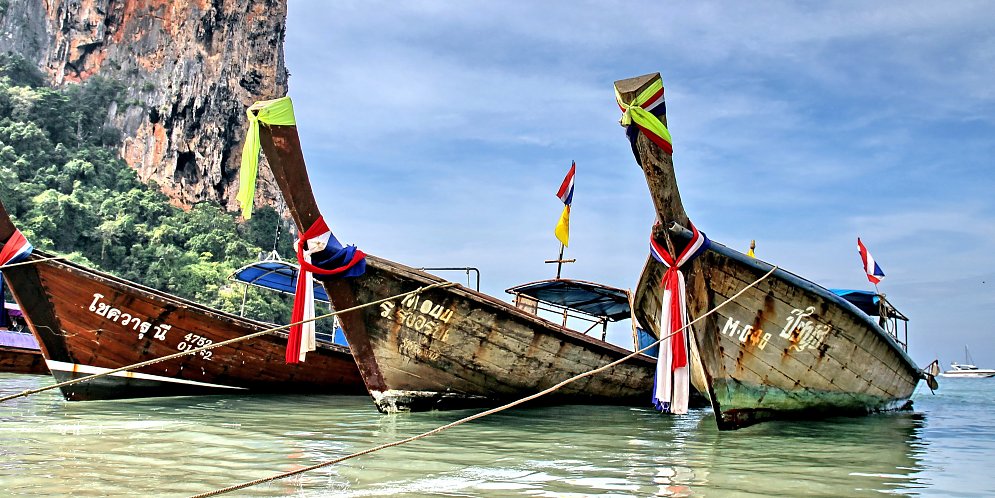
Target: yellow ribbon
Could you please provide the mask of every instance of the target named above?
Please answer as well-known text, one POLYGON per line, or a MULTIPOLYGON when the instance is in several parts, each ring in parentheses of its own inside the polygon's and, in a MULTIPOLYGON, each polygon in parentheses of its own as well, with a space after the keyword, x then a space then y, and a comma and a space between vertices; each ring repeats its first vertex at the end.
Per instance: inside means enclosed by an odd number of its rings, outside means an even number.
POLYGON ((664 140, 668 143, 672 144, 672 140, 669 130, 655 115, 641 107, 649 99, 663 89, 662 80, 657 80, 642 92, 628 104, 624 102, 617 88, 615 88, 616 99, 618 104, 623 111, 623 114, 619 122, 621 126, 626 127, 630 126, 633 122, 664 140))
POLYGON ((258 164, 260 148, 259 129, 259 123, 270 125, 296 125, 292 103, 289 95, 275 100, 257 101, 247 109, 249 124, 245 141, 243 145, 239 178, 239 190, 236 198, 241 205, 243 218, 247 220, 251 215, 258 171, 258 164))

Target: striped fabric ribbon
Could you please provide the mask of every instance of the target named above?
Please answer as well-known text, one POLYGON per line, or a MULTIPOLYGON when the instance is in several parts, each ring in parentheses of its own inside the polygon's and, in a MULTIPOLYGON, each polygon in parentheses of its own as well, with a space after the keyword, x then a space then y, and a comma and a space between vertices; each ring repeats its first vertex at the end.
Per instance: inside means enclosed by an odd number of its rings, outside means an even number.
POLYGON ((668 154, 673 155, 672 139, 669 131, 659 118, 666 115, 663 81, 658 79, 628 104, 624 102, 620 93, 615 88, 616 100, 623 114, 619 122, 626 130, 635 152, 635 140, 640 131, 655 144, 668 154))
POLYGON ((0 249, 0 267, 10 264, 16 263, 27 258, 33 250, 33 247, 19 230, 15 228, 13 234, 0 249))
MULTIPOLYGON (((354 246, 343 247, 331 232, 323 218, 319 217, 311 227, 296 241, 298 261, 300 265, 292 314, 291 323, 315 318, 314 305, 314 275, 323 280, 330 278, 358 276, 365 272, 365 254, 354 246)), ((290 327, 285 363, 294 364, 304 361, 306 353, 316 349, 315 322, 310 321, 306 323, 294 325, 290 327)))
POLYGON ((679 269, 704 251, 709 245, 709 241, 703 232, 700 232, 691 224, 692 237, 688 245, 675 260, 651 235, 650 244, 652 256, 665 265, 667 269, 661 283, 663 287, 661 322, 660 333, 662 337, 673 333, 669 340, 664 340, 661 344, 656 373, 652 402, 657 409, 665 413, 682 414, 687 412, 690 392, 690 373, 688 355, 687 331, 682 329, 690 322, 688 317, 685 278, 679 269))

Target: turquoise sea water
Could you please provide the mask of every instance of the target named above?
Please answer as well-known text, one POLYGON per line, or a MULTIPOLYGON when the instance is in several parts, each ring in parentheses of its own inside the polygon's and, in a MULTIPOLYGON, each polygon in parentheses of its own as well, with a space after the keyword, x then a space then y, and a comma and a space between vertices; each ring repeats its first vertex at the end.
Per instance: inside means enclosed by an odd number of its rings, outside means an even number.
MULTIPOLYGON (((710 409, 675 418, 660 415, 648 408, 576 406, 511 409, 403 446, 390 448, 302 475, 234 492, 230 496, 533 496, 537 497, 650 496, 877 496, 883 494, 923 496, 995 496, 995 379, 941 379, 941 388, 934 396, 922 385, 912 412, 814 422, 770 422, 734 432, 717 432, 710 409)), ((70 403, 53 391, 0 404, 0 496, 187 496, 326 461, 384 443, 412 436, 474 413, 470 411, 380 415, 366 397, 301 396, 205 397, 70 403)), ((49 377, 0 374, 0 395, 51 384, 49 377)))

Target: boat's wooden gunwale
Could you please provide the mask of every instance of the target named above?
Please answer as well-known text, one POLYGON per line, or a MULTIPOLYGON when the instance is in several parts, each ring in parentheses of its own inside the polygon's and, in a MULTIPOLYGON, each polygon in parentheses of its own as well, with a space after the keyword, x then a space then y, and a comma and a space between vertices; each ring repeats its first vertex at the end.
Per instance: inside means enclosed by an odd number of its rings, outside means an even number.
MULTIPOLYGON (((370 341, 378 347, 379 357, 384 365, 384 374, 393 388, 409 390, 443 389, 485 396, 487 392, 504 393, 518 392, 541 374, 525 370, 533 367, 546 369, 561 374, 567 370, 551 368, 558 362, 573 360, 570 371, 581 372, 598 367, 631 352, 604 349, 600 354, 589 354, 575 358, 563 352, 564 346, 587 348, 584 337, 566 336, 553 329, 536 327, 528 315, 506 314, 500 309, 489 304, 433 289, 425 292, 424 299, 437 303, 455 303, 454 323, 431 335, 421 334, 406 327, 394 326, 385 335, 384 328, 374 323, 379 318, 367 311, 363 319, 370 341), (391 372, 401 372, 422 379, 419 368, 426 364, 438 368, 431 383, 420 380, 418 385, 407 385, 391 372), (415 343, 424 349, 403 353, 393 349, 415 343), (460 343, 447 342, 444 338, 455 328, 460 343), (521 380, 520 384, 504 384, 496 380, 500 376, 521 380), (417 365, 406 362, 405 358, 417 360, 417 365)), ((373 300, 386 293, 397 294, 418 284, 376 266, 368 266, 367 286, 355 281, 353 292, 357 300, 373 300)), ((564 392, 582 391, 575 386, 564 388, 564 392)), ((645 362, 648 368, 653 363, 645 362)))
MULTIPOLYGON (((490 295, 479 292, 457 283, 453 286, 448 288, 450 292, 464 298, 488 304, 501 310, 501 311, 533 323, 538 326, 577 340, 625 354, 633 352, 626 349, 564 326, 528 312, 516 307, 511 303, 500 300, 490 295)), ((368 264, 377 264, 388 270, 404 275, 411 279, 428 285, 449 282, 443 278, 379 257, 368 255, 368 264)), ((656 362, 655 360, 641 353, 637 358, 642 361, 656 362)))
POLYGON ((30 374, 48 374, 49 372, 45 364, 44 358, 39 350, 28 349, 4 346, 0 346, 0 372, 5 373, 30 374))
MULTIPOLYGON (((45 260, 49 255, 40 251, 30 256, 31 264, 8 268, 5 274, 15 299, 25 312, 25 318, 41 347, 47 363, 58 380, 66 380, 176 353, 186 334, 195 334, 214 343, 268 329, 261 323, 206 310, 203 306, 147 288, 137 288, 127 281, 62 260, 45 260), (95 303, 97 293, 100 301, 118 310, 121 316, 142 317, 149 325, 145 339, 138 338, 138 330, 120 323, 116 315, 100 315, 87 308, 95 303), (154 340, 152 326, 168 324, 172 327, 163 340, 154 340)), ((272 332, 257 339, 215 348, 209 361, 201 356, 184 356, 134 370, 134 374, 121 374, 63 388, 64 397, 71 400, 81 400, 243 392, 307 392, 360 394, 364 392, 356 367, 347 349, 337 345, 324 345, 309 358, 311 362, 300 368, 288 368, 282 360, 286 337, 272 332)))
MULTIPOLYGON (((921 372, 915 363, 893 336, 879 326, 874 319, 857 308, 853 304, 834 293, 789 271, 779 268, 768 279, 773 282, 781 281, 794 288, 801 289, 832 303, 838 309, 848 311, 850 319, 860 322, 890 346, 888 349, 898 354, 907 368, 916 372, 921 372)), ((720 243, 712 241, 710 250, 724 257, 746 265, 752 269, 751 276, 755 279, 769 272, 774 266, 768 263, 735 251, 720 243)), ((743 288, 753 281, 731 274, 743 288)), ((688 230, 681 230, 681 238, 690 236, 688 230)), ((770 282, 766 285, 775 285, 770 282)))
MULTIPOLYGON (((731 250, 713 241, 709 249, 686 265, 688 306, 692 317, 700 316, 772 270, 771 276, 719 312, 706 318, 702 327, 694 326, 693 340, 720 429, 734 429, 772 418, 793 418, 894 409, 906 406, 922 373, 895 338, 848 301, 800 276, 731 250)), ((645 176, 660 224, 653 229, 653 238, 672 254, 678 254, 690 241, 690 223, 681 201, 672 157, 641 132, 634 135, 633 150, 645 176)), ((664 271, 663 265, 648 259, 637 288, 635 313, 653 329, 653 322, 660 319, 661 294, 658 283, 664 271)), ((616 88, 623 102, 631 102, 642 90, 659 81, 659 72, 616 82, 616 88)), ((666 127, 666 116, 660 120, 666 127)))
MULTIPOLYGON (((181 297, 165 293, 132 281, 80 265, 66 259, 52 259, 43 263, 60 269, 64 271, 79 275, 83 278, 102 283, 106 285, 128 288, 131 292, 144 299, 157 300, 191 312, 210 317, 233 326, 244 327, 248 326, 260 330, 279 327, 279 326, 244 317, 227 314, 181 297)), ((320 342, 316 346, 344 353, 350 352, 348 347, 332 343, 320 342)), ((40 250, 34 250, 33 260, 56 257, 53 254, 40 250)), ((286 338, 288 333, 281 331, 271 331, 273 335, 286 338)))
MULTIPOLYGON (((858 337, 849 331, 854 329, 850 327, 833 327, 833 334, 841 339, 839 346, 852 346, 852 351, 837 353, 843 358, 852 358, 859 351, 890 366, 894 373, 901 374, 901 361, 886 361, 886 356, 895 354, 891 349, 883 345, 877 336, 870 334, 862 334, 858 337), (868 343, 875 347, 867 347, 868 343)), ((790 354, 796 359, 805 359, 812 363, 826 359, 831 359, 837 363, 844 364, 835 358, 838 347, 825 354, 818 354, 813 350, 797 351, 790 354)), ((741 316, 748 315, 754 312, 754 308, 748 307, 741 302, 734 302, 727 305, 727 310, 717 312, 724 320, 733 315, 741 316), (734 314, 733 310, 740 310, 734 314)), ((840 311, 834 308, 820 318, 818 323, 825 324, 840 323, 852 317, 838 316, 840 311)), ((740 287, 732 283, 726 292, 718 288, 714 288, 716 298, 713 302, 720 302, 732 296, 740 287)), ((757 327, 766 330, 774 330, 783 324, 768 321, 764 321, 769 326, 757 327)), ((792 306, 787 300, 778 299, 782 309, 792 306)), ((858 372, 843 365, 855 375, 859 376, 858 372)), ((713 283, 719 279, 712 279, 713 283)), ((736 278, 730 277, 730 281, 736 278)))
MULTIPOLYGON (((530 314, 494 297, 458 286, 428 289, 418 296, 434 303, 445 302, 459 318, 435 328, 432 334, 397 323, 379 323, 380 318, 397 319, 390 308, 380 315, 377 310, 366 309, 344 314, 339 318, 367 386, 380 410, 448 408, 459 407, 460 401, 492 405, 504 400, 536 392, 551 381, 563 380, 573 372, 581 373, 627 355, 630 351, 530 314), (549 361, 549 355, 543 351, 526 361, 519 358, 534 340, 539 348, 547 336, 568 350, 560 361, 549 361), (558 374, 539 377, 534 369, 547 369, 558 374), (441 401, 457 403, 443 407, 441 401)), ((319 218, 319 211, 311 189, 296 127, 272 125, 260 128, 260 142, 293 218, 301 231, 307 229, 319 218)), ((445 281, 439 277, 368 254, 366 274, 361 277, 323 282, 334 307, 342 309, 445 281)), ((578 391, 576 385, 555 393, 550 399, 608 403, 648 399, 655 360, 642 354, 582 384, 589 391, 578 391)))

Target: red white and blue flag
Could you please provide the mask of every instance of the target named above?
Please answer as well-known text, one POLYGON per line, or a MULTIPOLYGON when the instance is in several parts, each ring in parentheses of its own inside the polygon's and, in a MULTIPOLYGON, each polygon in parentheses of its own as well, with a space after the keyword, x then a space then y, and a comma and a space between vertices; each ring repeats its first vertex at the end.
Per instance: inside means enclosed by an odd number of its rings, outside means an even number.
POLYGON ((572 203, 572 198, 574 191, 574 183, 576 164, 573 160, 571 167, 563 181, 557 193, 557 196, 565 205, 570 206, 572 203))
POLYGON ((304 361, 306 353, 316 350, 314 298, 314 278, 322 280, 363 275, 366 267, 365 254, 354 246, 343 246, 331 232, 323 218, 319 217, 310 228, 304 232, 296 242, 297 256, 300 267, 298 274, 294 303, 290 322, 295 324, 290 327, 286 355, 286 363, 294 364, 304 361), (297 323, 307 320, 304 324, 297 323))
POLYGON ((875 285, 879 283, 885 276, 883 271, 863 244, 859 237, 857 240, 858 249, 868 280, 875 285))
POLYGON ((13 234, 3 246, 0 250, 0 267, 10 264, 16 263, 26 258, 31 254, 33 247, 26 239, 20 231, 15 229, 13 234))
POLYGON ((569 222, 572 199, 574 191, 574 184, 576 165, 574 160, 557 193, 557 197, 564 203, 564 208, 554 230, 554 234, 563 246, 568 246, 569 236, 569 222))

